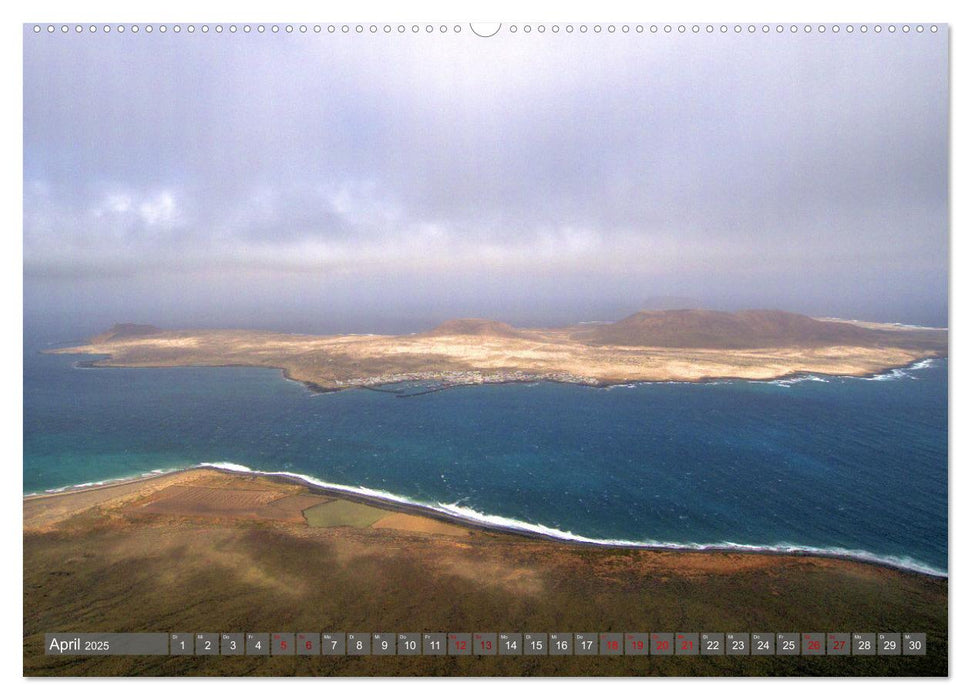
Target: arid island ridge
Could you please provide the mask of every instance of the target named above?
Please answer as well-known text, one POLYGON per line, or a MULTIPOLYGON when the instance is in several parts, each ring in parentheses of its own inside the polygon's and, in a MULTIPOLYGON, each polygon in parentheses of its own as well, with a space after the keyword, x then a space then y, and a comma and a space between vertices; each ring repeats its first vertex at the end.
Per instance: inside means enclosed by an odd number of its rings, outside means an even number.
POLYGON ((467 319, 448 321, 429 331, 405 335, 349 335, 315 336, 252 330, 162 330, 153 326, 121 324, 79 346, 58 349, 50 352, 108 356, 91 362, 92 366, 151 367, 234 365, 279 368, 286 376, 322 392, 408 381, 433 381, 448 385, 547 380, 599 386, 646 381, 700 381, 725 378, 767 380, 803 374, 870 375, 947 353, 947 330, 813 318, 783 311, 743 311, 735 313, 700 310, 642 311, 617 322, 522 330, 498 321, 467 319))

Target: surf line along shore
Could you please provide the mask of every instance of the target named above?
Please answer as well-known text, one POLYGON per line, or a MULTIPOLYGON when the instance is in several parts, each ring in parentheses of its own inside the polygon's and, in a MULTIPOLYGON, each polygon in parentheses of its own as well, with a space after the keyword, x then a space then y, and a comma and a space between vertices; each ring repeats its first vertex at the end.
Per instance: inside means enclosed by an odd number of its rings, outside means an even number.
MULTIPOLYGON (((103 631, 262 628, 338 629, 379 626, 400 631, 502 628, 620 630, 663 629, 860 631, 874 628, 928 633, 927 657, 857 660, 839 672, 932 675, 947 673, 947 580, 884 566, 839 558, 741 551, 681 551, 590 545, 492 528, 369 496, 311 487, 292 478, 201 467, 143 479, 24 499, 25 674, 57 673, 66 660, 43 656, 43 633, 55 630, 103 631)), ((164 659, 73 660, 72 673, 205 673, 207 661, 200 657, 173 665, 164 659)), ((780 659, 705 661, 708 673, 826 672, 799 666, 813 661, 780 659)), ((642 673, 646 670, 610 662, 590 669, 576 667, 594 662, 572 660, 545 672, 642 673)), ((282 669, 244 659, 238 673, 283 673, 282 669)), ((480 670, 501 675, 523 672, 503 661, 485 661, 480 670)), ((433 674, 444 661, 425 660, 400 672, 433 674)), ((355 675, 369 662, 354 660, 332 671, 355 675)), ((691 660, 678 668, 699 673, 691 660)))
MULTIPOLYGON (((246 480, 257 479, 270 483, 290 485, 322 497, 367 506, 381 512, 399 513, 450 526, 486 533, 496 533, 581 547, 640 550, 658 552, 753 554, 770 556, 819 558, 850 561, 886 567, 946 580, 947 574, 921 566, 909 566, 903 562, 863 552, 801 547, 795 545, 779 547, 727 544, 687 544, 594 539, 546 527, 495 516, 459 513, 448 510, 448 506, 423 504, 372 489, 325 483, 308 476, 287 472, 260 471, 229 463, 203 463, 189 468, 113 480, 24 496, 26 502, 78 495, 83 508, 102 500, 97 492, 108 490, 110 494, 153 494, 156 490, 156 482, 163 484, 171 480, 182 481, 183 477, 210 471, 246 480)), ((217 506, 209 506, 194 513, 185 513, 207 517, 241 517, 233 508, 224 512, 217 506)), ((434 529, 429 523, 424 529, 434 529)))

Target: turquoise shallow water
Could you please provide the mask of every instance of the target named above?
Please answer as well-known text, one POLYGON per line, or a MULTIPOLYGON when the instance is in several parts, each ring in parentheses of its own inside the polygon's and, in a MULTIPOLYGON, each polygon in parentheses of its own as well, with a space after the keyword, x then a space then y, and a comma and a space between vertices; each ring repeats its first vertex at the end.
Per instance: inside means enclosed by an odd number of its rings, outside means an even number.
POLYGON ((24 493, 29 493, 203 463, 229 463, 257 470, 293 472, 332 484, 378 491, 468 517, 582 539, 694 546, 717 545, 838 552, 940 573, 947 571, 947 361, 938 360, 873 379, 840 378, 769 383, 649 384, 601 389, 549 383, 464 387, 403 399, 390 394, 360 390, 320 395, 282 377, 279 371, 248 368, 85 369, 74 366, 80 358, 40 354, 27 344, 24 369, 24 493))

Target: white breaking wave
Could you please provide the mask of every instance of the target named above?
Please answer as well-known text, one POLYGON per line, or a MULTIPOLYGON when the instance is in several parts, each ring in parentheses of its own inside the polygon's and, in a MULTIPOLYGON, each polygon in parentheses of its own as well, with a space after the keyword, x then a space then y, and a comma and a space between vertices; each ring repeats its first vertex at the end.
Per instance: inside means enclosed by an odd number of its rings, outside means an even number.
POLYGON ((899 369, 893 369, 885 373, 875 375, 867 377, 861 377, 859 378, 865 381, 888 381, 900 379, 914 379, 905 370, 897 368, 899 369))
POLYGON ((686 543, 651 540, 634 540, 593 538, 545 525, 523 521, 505 516, 484 513, 457 503, 428 503, 417 501, 382 490, 361 486, 350 486, 329 482, 302 474, 284 471, 263 471, 230 462, 208 462, 196 465, 228 471, 251 473, 260 475, 289 477, 322 488, 374 498, 429 510, 472 523, 508 530, 541 535, 554 539, 593 545, 690 551, 726 550, 771 553, 798 554, 837 557, 890 566, 939 577, 947 577, 948 573, 913 558, 904 556, 879 555, 868 551, 835 547, 827 548, 784 543, 761 545, 730 542, 710 543, 686 543))
POLYGON ((808 381, 815 382, 829 383, 829 379, 819 375, 809 374, 804 375, 799 375, 782 379, 766 381, 759 381, 756 383, 766 383, 777 386, 789 387, 795 384, 808 381))
MULTIPOLYGON (((86 482, 48 489, 44 489, 43 493, 50 494, 55 494, 80 489, 132 481, 179 471, 183 471, 186 467, 175 467, 163 469, 155 469, 135 475, 107 478, 102 480, 86 482)), ((25 496, 40 495, 36 492, 25 494, 25 496)))
POLYGON ((908 372, 926 369, 935 366, 936 362, 936 358, 927 358, 910 364, 906 367, 893 369, 887 372, 867 377, 860 377, 858 378, 867 381, 887 381, 901 379, 917 379, 908 372))
POLYGON ((895 368, 872 376, 832 375, 805 374, 793 377, 774 380, 749 380, 755 383, 764 383, 787 387, 800 382, 811 381, 828 383, 831 379, 856 379, 866 381, 888 381, 904 379, 916 379, 910 372, 929 368, 935 366, 937 362, 937 358, 927 358, 915 362, 903 368, 895 368))
POLYGON ((296 479, 315 486, 348 493, 361 495, 408 505, 435 509, 431 505, 411 500, 386 491, 360 486, 350 486, 328 482, 302 474, 285 471, 266 471, 253 469, 249 467, 230 462, 206 462, 195 466, 200 467, 208 467, 226 471, 250 473, 266 476, 281 476, 296 479))

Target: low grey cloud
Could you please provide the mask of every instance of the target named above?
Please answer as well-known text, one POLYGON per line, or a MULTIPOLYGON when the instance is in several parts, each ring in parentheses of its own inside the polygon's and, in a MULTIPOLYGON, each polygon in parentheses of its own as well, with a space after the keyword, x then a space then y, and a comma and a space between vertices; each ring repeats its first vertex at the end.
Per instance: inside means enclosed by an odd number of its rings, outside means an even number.
POLYGON ((946 314, 948 93, 946 33, 898 35, 509 35, 488 39, 459 35, 40 35, 24 34, 24 235, 25 303, 51 313, 111 312, 130 317, 162 314, 168 322, 254 323, 304 306, 308 314, 397 313, 403 317, 480 314, 542 321, 636 309, 642 299, 669 296, 691 297, 711 307, 782 307, 811 312, 940 322, 946 314))

